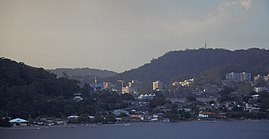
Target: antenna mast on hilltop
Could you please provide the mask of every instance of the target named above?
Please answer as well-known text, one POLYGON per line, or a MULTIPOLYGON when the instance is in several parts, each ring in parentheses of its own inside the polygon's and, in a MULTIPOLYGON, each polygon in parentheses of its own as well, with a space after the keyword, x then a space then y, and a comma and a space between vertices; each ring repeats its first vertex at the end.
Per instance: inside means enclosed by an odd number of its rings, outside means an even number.
POLYGON ((206 50, 207 46, 207 42, 205 40, 205 45, 204 47, 206 50))

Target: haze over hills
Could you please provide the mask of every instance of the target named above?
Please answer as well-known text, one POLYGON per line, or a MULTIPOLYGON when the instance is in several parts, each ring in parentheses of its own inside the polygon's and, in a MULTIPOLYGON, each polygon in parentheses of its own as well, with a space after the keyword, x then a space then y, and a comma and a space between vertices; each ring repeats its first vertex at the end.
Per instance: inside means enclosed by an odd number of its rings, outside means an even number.
POLYGON ((64 77, 64 76, 69 78, 72 79, 80 81, 80 84, 81 86, 85 84, 86 83, 90 84, 94 83, 95 76, 99 80, 101 78, 105 78, 114 77, 117 73, 112 71, 96 69, 88 68, 57 68, 55 69, 48 70, 48 71, 57 75, 57 78, 64 77))
POLYGON ((150 62, 138 68, 127 71, 119 74, 115 77, 116 79, 131 80, 138 80, 152 82, 150 81, 158 80, 166 82, 169 82, 173 80, 180 80, 180 79, 196 77, 205 74, 213 74, 214 78, 224 78, 224 74, 227 72, 249 72, 253 74, 269 74, 269 50, 261 49, 257 48, 253 48, 245 50, 234 50, 234 51, 222 49, 207 49, 201 48, 201 49, 174 51, 169 52, 162 56, 156 59, 154 59, 150 62))
POLYGON ((57 75, 57 77, 61 77, 66 76, 63 74, 67 74, 65 75, 69 77, 73 78, 72 77, 76 78, 77 76, 77 78, 85 76, 93 77, 95 76, 101 78, 111 77, 116 75, 117 73, 113 71, 104 70, 88 68, 55 68, 57 69, 53 69, 47 70, 57 75))

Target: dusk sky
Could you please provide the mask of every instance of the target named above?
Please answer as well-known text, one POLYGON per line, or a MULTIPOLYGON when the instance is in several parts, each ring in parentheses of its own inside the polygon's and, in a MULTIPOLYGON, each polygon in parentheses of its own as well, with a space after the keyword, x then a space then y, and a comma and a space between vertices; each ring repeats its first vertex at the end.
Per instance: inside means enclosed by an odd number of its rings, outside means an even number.
POLYGON ((239 49, 246 49, 252 47, 269 49, 269 0, 150 0, 0 0, 0 56, 5 57, 34 66, 49 69, 63 67, 86 67, 111 70, 119 72, 136 68, 148 62, 153 58, 157 58, 167 52, 176 50, 195 49, 203 47, 206 39, 209 48, 223 48, 232 50, 239 49))

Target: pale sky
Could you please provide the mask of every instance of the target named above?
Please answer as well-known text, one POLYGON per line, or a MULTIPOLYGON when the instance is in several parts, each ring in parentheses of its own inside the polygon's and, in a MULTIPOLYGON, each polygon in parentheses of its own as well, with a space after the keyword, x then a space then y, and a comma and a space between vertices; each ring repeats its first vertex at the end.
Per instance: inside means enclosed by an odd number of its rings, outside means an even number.
POLYGON ((201 48, 206 40, 209 48, 242 49, 253 47, 269 49, 269 0, 157 0, 0 0, 0 56, 5 57, 34 66, 48 69, 62 67, 86 67, 111 70, 119 72, 136 68, 148 62, 153 58, 157 58, 165 53, 169 51, 201 48))

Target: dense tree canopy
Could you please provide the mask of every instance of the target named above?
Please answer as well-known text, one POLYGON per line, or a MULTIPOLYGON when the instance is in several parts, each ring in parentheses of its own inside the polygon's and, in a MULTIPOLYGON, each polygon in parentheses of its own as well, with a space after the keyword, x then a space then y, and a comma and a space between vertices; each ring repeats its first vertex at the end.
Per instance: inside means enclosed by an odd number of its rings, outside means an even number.
MULTIPOLYGON (((67 116, 73 114, 85 114, 94 115, 98 112, 103 112, 115 109, 121 107, 128 105, 124 104, 121 96, 109 90, 103 91, 94 92, 93 88, 86 83, 81 89, 78 81, 69 79, 64 77, 58 78, 53 74, 41 68, 36 68, 28 66, 23 63, 19 63, 5 58, 1 58, 0 61, 0 116, 6 116, 28 118, 34 118, 38 116, 52 116, 56 117, 67 116), (78 102, 73 100, 74 94, 82 94, 83 100, 78 102)), ((127 96, 123 96, 124 99, 132 99, 127 96)))

